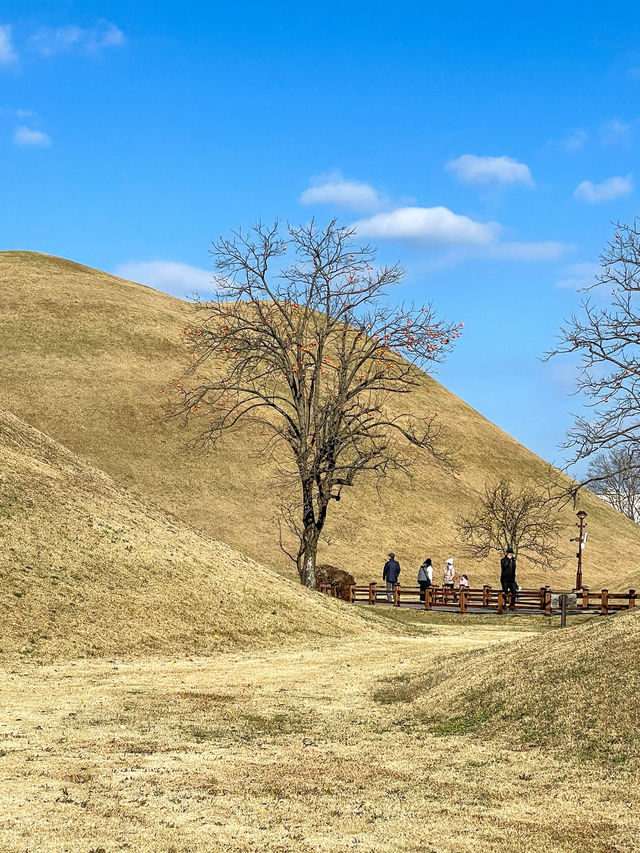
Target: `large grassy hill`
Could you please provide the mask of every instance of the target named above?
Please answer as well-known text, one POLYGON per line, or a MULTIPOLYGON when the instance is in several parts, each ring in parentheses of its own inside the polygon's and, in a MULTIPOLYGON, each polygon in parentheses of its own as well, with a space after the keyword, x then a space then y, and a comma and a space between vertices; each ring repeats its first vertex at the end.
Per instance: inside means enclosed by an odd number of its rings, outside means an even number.
MULTIPOLYGON (((259 438, 245 433, 233 436, 208 459, 184 448, 185 433, 174 423, 163 423, 160 388, 181 373, 186 361, 179 334, 190 311, 189 304, 151 289, 60 258, 26 252, 0 252, 0 404, 111 475, 117 482, 135 490, 205 532, 292 576, 294 566, 280 553, 275 516, 275 468, 258 454, 259 438)), ((462 553, 455 541, 455 517, 474 506, 486 480, 507 474, 521 481, 545 475, 547 464, 428 376, 412 398, 411 406, 424 413, 439 412, 459 455, 459 476, 445 472, 426 456, 416 456, 411 479, 396 473, 385 480, 379 493, 373 481, 345 491, 340 507, 333 507, 320 559, 350 570, 362 581, 377 578, 387 550, 394 549, 405 569, 403 580, 414 583, 416 568, 425 556, 433 557, 437 580, 445 557, 462 553)), ((582 503, 588 514, 590 537, 585 563, 585 584, 616 587, 640 565, 640 529, 588 493, 582 503)), ((575 549, 567 540, 575 533, 571 511, 566 511, 566 568, 556 576, 521 566, 520 583, 571 584, 575 569, 575 549)), ((457 558, 458 571, 468 570, 472 584, 497 581, 495 559, 479 565, 457 558)))
POLYGON ((0 409, 0 658, 18 655, 39 660, 66 657, 140 654, 190 654, 285 643, 289 640, 325 636, 360 636, 370 630, 354 611, 346 610, 333 600, 307 590, 136 497, 48 437, 0 409))

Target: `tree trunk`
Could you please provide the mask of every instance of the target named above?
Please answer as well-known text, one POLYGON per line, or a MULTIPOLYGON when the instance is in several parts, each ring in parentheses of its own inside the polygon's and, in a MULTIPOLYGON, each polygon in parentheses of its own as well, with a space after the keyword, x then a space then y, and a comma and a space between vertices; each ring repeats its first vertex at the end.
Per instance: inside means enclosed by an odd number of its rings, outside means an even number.
POLYGON ((316 589, 316 563, 319 534, 314 523, 304 528, 300 552, 298 559, 298 567, 301 583, 312 589, 316 589))
POLYGON ((315 570, 318 544, 320 532, 315 517, 313 497, 313 483, 307 479, 303 484, 303 514, 302 533, 297 563, 301 583, 312 589, 316 589, 316 574, 315 570))

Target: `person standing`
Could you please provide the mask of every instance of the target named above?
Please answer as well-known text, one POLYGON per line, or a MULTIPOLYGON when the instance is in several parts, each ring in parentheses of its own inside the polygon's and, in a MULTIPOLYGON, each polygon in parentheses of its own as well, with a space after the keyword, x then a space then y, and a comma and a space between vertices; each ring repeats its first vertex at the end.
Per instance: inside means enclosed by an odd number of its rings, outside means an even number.
POLYGON ((500 579, 501 585, 505 598, 505 605, 509 599, 509 609, 514 610, 515 606, 518 587, 516 581, 516 560, 513 549, 509 546, 501 560, 501 570, 500 579))
POLYGON ((389 559, 385 564, 383 570, 383 580, 386 581, 387 599, 390 603, 393 599, 393 591, 398 582, 398 578, 400 573, 400 565, 395 559, 395 554, 391 551, 388 555, 389 559))
POLYGON ((453 563, 453 558, 449 558, 445 561, 445 565, 443 577, 443 588, 442 592, 443 600, 446 604, 451 594, 451 596, 455 602, 456 596, 454 589, 455 579, 455 571, 453 563))
POLYGON ((426 590, 430 588, 432 584, 433 572, 432 562, 431 558, 427 558, 420 567, 417 580, 420 587, 420 601, 424 602, 425 600, 426 590))
POLYGON ((465 572, 461 578, 458 585, 459 589, 463 588, 468 589, 469 587, 469 581, 468 576, 465 572))
POLYGON ((443 587, 447 587, 453 589, 455 580, 455 571, 454 567, 453 558, 446 559, 443 580, 443 587))

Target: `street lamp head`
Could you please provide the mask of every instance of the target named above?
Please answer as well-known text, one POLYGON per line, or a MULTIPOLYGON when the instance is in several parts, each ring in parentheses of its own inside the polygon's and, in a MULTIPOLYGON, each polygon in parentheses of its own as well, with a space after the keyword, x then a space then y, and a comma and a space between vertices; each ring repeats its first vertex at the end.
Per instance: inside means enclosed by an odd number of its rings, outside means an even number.
POLYGON ((576 513, 576 514, 578 518, 582 520, 583 519, 587 516, 587 513, 583 510, 581 510, 576 513))

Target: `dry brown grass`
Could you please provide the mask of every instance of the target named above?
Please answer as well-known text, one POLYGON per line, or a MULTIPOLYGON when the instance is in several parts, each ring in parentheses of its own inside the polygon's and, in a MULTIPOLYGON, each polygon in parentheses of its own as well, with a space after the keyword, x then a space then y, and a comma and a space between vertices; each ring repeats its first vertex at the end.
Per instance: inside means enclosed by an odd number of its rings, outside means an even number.
POLYGON ((501 741, 565 752, 575 759, 598 762, 611 767, 622 766, 637 774, 640 769, 640 610, 636 609, 617 616, 586 618, 584 623, 571 629, 545 634, 523 645, 515 644, 500 650, 485 650, 445 667, 432 667, 396 684, 387 685, 383 693, 383 700, 405 706, 397 726, 411 732, 427 728, 435 734, 470 734, 483 740, 501 741))
MULTIPOLYGON (((428 637, 357 640, 328 645, 326 640, 292 651, 221 654, 190 659, 144 658, 126 663, 105 660, 39 667, 17 664, 4 674, 0 769, 0 848, 7 853, 134 850, 140 853, 202 853, 206 851, 360 851, 432 853, 570 853, 625 853, 637 850, 640 792, 626 763, 602 763, 596 754, 580 764, 572 743, 552 747, 520 743, 516 731, 435 733, 427 717, 416 727, 405 726, 407 702, 380 702, 380 688, 412 683, 416 673, 435 669, 460 673, 481 659, 481 648, 493 643, 486 660, 504 654, 511 665, 531 654, 538 641, 469 620, 461 626, 434 626, 428 637)), ((446 695, 434 713, 441 715, 448 708, 446 695)), ((614 616, 604 627, 619 624, 614 616)))
POLYGON ((0 660, 16 655, 41 661, 65 657, 166 653, 204 653, 231 647, 289 643, 314 636, 364 636, 374 630, 353 611, 326 596, 309 591, 271 571, 115 485, 111 479, 17 418, 0 411, 0 660))
MULTIPOLYGON (((209 460, 185 452, 181 430, 160 421, 161 387, 182 371, 185 361, 178 342, 188 309, 184 302, 153 290, 68 261, 27 252, 0 252, 0 404, 84 457, 116 479, 204 531, 291 576, 294 569, 279 552, 273 507, 273 467, 257 456, 258 439, 244 434, 234 437, 209 460)), ((410 579, 426 555, 432 556, 438 572, 445 557, 459 555, 454 528, 454 517, 474 506, 487 478, 510 474, 523 481, 544 475, 546 464, 433 380, 427 377, 411 403, 420 413, 439 411, 454 446, 459 447, 461 477, 445 474, 424 457, 416 458, 412 480, 399 475, 387 479, 379 496, 372 482, 345 493, 338 512, 332 512, 320 560, 349 570, 361 581, 378 578, 385 553, 393 547, 410 579)), ((591 535, 585 561, 585 581, 595 587, 605 582, 613 588, 640 565, 640 529, 589 494, 584 499, 591 535)), ((575 569, 574 547, 566 541, 566 569, 555 576, 522 567, 520 580, 529 586, 549 581, 555 585, 571 583, 575 569)), ((469 572, 473 583, 497 582, 496 561, 470 565, 459 559, 458 568, 469 572)), ((567 512, 567 537, 574 534, 572 514, 567 512)))

